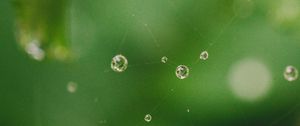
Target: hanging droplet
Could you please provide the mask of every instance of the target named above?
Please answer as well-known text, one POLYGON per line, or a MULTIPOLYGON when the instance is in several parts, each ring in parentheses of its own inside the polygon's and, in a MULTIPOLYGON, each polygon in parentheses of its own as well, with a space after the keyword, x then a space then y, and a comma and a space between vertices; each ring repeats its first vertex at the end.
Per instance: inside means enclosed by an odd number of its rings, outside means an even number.
POLYGON ((207 51, 203 51, 202 53, 201 51, 200 58, 202 60, 207 60, 209 56, 208 52, 207 51))
POLYGON ((163 63, 167 63, 168 59, 166 56, 163 56, 161 59, 162 64, 163 63))
POLYGON ((290 81, 294 81, 298 79, 298 72, 297 68, 296 68, 293 66, 287 66, 284 72, 284 78, 289 81, 292 82, 290 81))
POLYGON ((179 65, 176 69, 175 73, 176 73, 177 78, 182 79, 184 79, 188 77, 189 75, 189 68, 187 66, 183 65, 179 65))
POLYGON ((112 70, 116 72, 122 72, 126 70, 128 65, 128 61, 127 61, 126 57, 120 54, 112 58, 111 65, 112 70))
POLYGON ((77 83, 71 81, 67 84, 67 88, 68 92, 73 93, 75 93, 77 90, 77 86, 78 88, 77 83))
POLYGON ((145 115, 144 119, 146 122, 150 122, 152 120, 152 116, 150 114, 146 114, 148 115, 145 115))

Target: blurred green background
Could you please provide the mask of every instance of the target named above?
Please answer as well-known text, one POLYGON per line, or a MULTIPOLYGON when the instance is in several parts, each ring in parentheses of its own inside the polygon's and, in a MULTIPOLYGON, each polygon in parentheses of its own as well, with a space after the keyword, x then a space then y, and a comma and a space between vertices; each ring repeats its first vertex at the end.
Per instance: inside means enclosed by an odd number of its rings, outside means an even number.
POLYGON ((300 69, 300 0, 294 0, 122 0, 114 0, 108 1, 94 0, 1 0, 0 6, 0 126, 139 126, 143 125, 152 126, 241 126, 295 126, 300 125, 300 89, 299 80, 289 82, 282 76, 286 66, 292 65, 300 69), (118 54, 122 54, 127 57, 129 64, 128 69, 121 73, 113 72, 110 67, 111 59, 118 54), (187 79, 181 80, 175 77, 175 68, 183 63, 190 68, 190 75, 187 79), (28 54, 28 44, 35 40, 38 44, 34 51, 41 52, 42 57, 37 60, 28 54), (199 60, 199 55, 204 49, 208 51, 209 57, 207 61, 199 60), (169 60, 167 64, 162 64, 160 60, 162 56, 167 56, 169 60), (146 122, 144 118, 146 114, 151 114, 152 118, 151 122, 146 122))

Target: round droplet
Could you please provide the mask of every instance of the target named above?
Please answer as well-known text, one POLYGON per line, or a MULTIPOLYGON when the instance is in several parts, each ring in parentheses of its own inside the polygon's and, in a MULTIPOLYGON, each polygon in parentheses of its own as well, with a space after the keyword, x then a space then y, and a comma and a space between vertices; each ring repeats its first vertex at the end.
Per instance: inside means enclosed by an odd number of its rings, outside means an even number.
POLYGON ((176 69, 175 73, 176 73, 177 78, 182 79, 184 79, 188 77, 189 75, 189 68, 187 66, 183 65, 179 65, 176 69))
POLYGON ((152 120, 152 116, 150 114, 146 114, 148 115, 145 115, 144 119, 146 122, 150 122, 152 120))
POLYGON ((68 92, 73 93, 75 93, 77 89, 78 85, 77 87, 77 83, 71 81, 67 84, 67 88, 68 92))
POLYGON ((119 54, 112 58, 111 65, 111 69, 116 72, 122 72, 126 70, 128 65, 128 62, 125 56, 119 54))
POLYGON ((166 56, 163 56, 161 59, 162 64, 163 63, 167 63, 168 59, 166 56))
POLYGON ((293 66, 287 66, 284 72, 284 78, 287 80, 291 82, 292 81, 294 81, 298 79, 298 70, 293 66))
POLYGON ((207 60, 209 56, 208 52, 207 51, 203 51, 202 53, 201 51, 200 58, 202 60, 207 60))

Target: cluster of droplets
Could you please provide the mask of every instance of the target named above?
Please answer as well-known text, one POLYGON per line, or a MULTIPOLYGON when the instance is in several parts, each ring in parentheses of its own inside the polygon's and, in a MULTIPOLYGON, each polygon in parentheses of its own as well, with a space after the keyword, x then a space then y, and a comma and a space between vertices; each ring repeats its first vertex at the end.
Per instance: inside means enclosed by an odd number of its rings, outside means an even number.
MULTIPOLYGON (((112 58, 111 65, 111 69, 116 72, 123 72, 127 69, 128 65, 128 61, 126 57, 120 54, 118 54, 112 58)), ((293 66, 287 66, 284 71, 283 75, 286 80, 290 82, 294 81, 298 79, 298 69, 293 66)), ((176 77, 180 79, 186 79, 189 75, 189 68, 185 65, 180 65, 176 67, 175 73, 176 77)), ((35 54, 33 58, 38 59, 42 59, 43 57, 44 56, 42 51, 40 50, 39 49, 37 44, 32 43, 32 45, 28 45, 28 53, 32 53, 35 54), (37 54, 39 55, 36 55, 37 54)), ((200 60, 207 60, 209 56, 208 52, 206 51, 204 51, 200 53, 200 60)), ((165 64, 167 63, 168 59, 165 55, 161 58, 161 62, 165 64)))
MULTIPOLYGON (((127 69, 128 65, 128 61, 126 57, 120 54, 118 55, 117 55, 112 58, 111 65, 111 69, 116 72, 123 72, 127 69)), ((189 75, 189 68, 187 66, 183 65, 180 65, 176 68, 175 73, 178 79, 184 79, 188 77, 189 75)), ((167 63, 168 59, 166 56, 164 56, 161 58, 161 62, 163 63, 167 63)))

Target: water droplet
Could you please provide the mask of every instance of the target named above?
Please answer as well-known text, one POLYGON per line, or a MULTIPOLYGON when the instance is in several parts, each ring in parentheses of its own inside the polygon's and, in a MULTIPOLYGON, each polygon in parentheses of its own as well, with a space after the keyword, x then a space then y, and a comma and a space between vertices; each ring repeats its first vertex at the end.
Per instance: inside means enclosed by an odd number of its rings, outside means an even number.
POLYGON ((176 72, 176 76, 180 79, 184 79, 188 77, 189 75, 189 68, 187 66, 183 65, 179 65, 176 69, 175 74, 176 72))
POLYGON ((126 57, 120 54, 112 58, 111 65, 112 70, 116 72, 122 72, 126 70, 128 65, 128 61, 127 61, 126 57))
POLYGON ((67 84, 67 88, 68 92, 73 93, 75 93, 77 89, 78 85, 77 87, 77 83, 71 81, 67 84))
POLYGON ((190 111, 190 109, 187 109, 188 114, 190 111))
POLYGON ((287 80, 291 82, 292 81, 294 81, 298 79, 298 70, 293 66, 287 66, 284 72, 284 78, 287 80))
POLYGON ((203 51, 202 53, 201 51, 200 58, 202 60, 207 60, 209 56, 208 52, 207 51, 203 51))
POLYGON ((34 40, 30 42, 26 45, 25 49, 28 54, 34 59, 38 61, 42 61, 45 57, 45 52, 40 48, 40 44, 38 40, 34 40))
POLYGON ((148 115, 145 115, 144 119, 146 122, 150 122, 152 120, 152 116, 150 114, 146 114, 148 115))
POLYGON ((166 56, 163 56, 161 59, 162 64, 163 63, 167 63, 168 59, 166 56))

